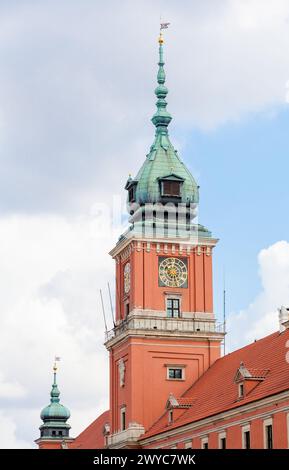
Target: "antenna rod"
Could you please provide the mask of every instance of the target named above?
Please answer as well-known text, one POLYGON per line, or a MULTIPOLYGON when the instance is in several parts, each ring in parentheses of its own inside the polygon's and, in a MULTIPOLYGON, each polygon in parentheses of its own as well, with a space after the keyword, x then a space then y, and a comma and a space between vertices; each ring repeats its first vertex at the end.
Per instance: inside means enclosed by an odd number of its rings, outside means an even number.
POLYGON ((102 291, 100 288, 100 294, 102 306, 103 315, 105 328, 105 331, 107 334, 108 330, 106 321, 105 312, 103 300, 102 291))
POLYGON ((112 319, 114 327, 117 325, 115 325, 114 316, 113 307, 111 294, 110 285, 108 281, 108 287, 109 295, 111 310, 112 319))

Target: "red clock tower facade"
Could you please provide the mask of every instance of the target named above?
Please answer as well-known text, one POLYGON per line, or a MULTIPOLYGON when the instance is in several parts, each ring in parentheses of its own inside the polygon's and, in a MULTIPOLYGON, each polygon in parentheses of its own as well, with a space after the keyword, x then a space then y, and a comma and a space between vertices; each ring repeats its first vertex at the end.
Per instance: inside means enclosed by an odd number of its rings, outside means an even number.
POLYGON ((110 354, 110 403, 111 425, 108 447, 133 447, 138 439, 161 415, 171 394, 179 398, 220 356, 220 347, 225 333, 217 326, 213 310, 212 255, 217 241, 205 227, 195 222, 198 199, 198 187, 192 175, 183 163, 169 140, 167 127, 172 118, 167 111, 165 77, 163 55, 163 38, 159 38, 159 58, 158 85, 155 91, 157 98, 157 111, 151 120, 156 128, 155 139, 143 165, 134 180, 130 177, 126 185, 131 225, 127 232, 123 234, 110 254, 116 261, 116 311, 115 328, 107 334, 106 346, 110 354))

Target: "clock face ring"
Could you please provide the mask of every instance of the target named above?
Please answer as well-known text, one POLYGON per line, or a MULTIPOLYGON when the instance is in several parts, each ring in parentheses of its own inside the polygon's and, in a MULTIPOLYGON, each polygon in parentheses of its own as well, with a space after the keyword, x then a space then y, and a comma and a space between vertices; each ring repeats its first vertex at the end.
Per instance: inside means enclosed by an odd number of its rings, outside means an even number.
POLYGON ((178 258, 164 258, 159 265, 159 278, 160 284, 170 287, 184 287, 187 282, 187 267, 183 260, 178 258))

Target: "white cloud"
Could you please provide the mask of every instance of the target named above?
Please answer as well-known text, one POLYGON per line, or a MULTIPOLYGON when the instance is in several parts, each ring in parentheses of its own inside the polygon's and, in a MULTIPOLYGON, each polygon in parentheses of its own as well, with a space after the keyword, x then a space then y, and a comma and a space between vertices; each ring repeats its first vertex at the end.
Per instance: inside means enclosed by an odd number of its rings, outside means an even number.
POLYGON ((20 448, 24 449, 33 448, 32 443, 16 438, 16 424, 11 418, 0 411, 0 432, 1 448, 10 449, 20 448))
POLYGON ((0 399, 3 398, 9 398, 7 399, 14 398, 18 398, 24 396, 26 392, 25 393, 25 388, 14 379, 10 382, 5 381, 3 374, 0 373, 0 399))
POLYGON ((104 329, 98 289, 103 288, 105 297, 108 323, 111 323, 106 283, 113 277, 113 262, 107 253, 116 241, 108 234, 105 240, 94 231, 98 221, 93 216, 67 220, 61 217, 37 216, 32 217, 14 216, 0 219, 0 283, 1 287, 0 306, 1 313, 0 324, 0 408, 2 414, 0 435, 5 432, 4 426, 9 426, 9 440, 0 441, 0 446, 17 445, 22 441, 32 442, 38 437, 39 415, 42 407, 48 404, 52 380, 52 362, 55 354, 62 357, 58 379, 63 401, 71 410, 72 435, 77 435, 89 421, 108 406, 108 358, 104 345, 104 329), (13 442, 12 437, 17 430, 17 440, 13 442), (25 416, 24 423, 20 420, 21 415, 25 416), (26 428, 25 422, 31 423, 26 428), (16 431, 14 421, 18 426, 16 431))
POLYGON ((286 241, 279 241, 267 248, 260 251, 258 258, 259 266, 259 270, 262 286, 262 290, 247 308, 242 310, 236 314, 232 313, 229 318, 228 325, 228 342, 231 350, 263 337, 279 329, 278 318, 278 309, 282 305, 289 306, 289 243, 286 241))
POLYGON ((0 180, 0 210, 53 211, 86 211, 93 199, 104 201, 113 186, 118 192, 122 189, 129 172, 135 173, 144 159, 153 138, 153 127, 149 121, 154 111, 157 59, 156 37, 160 10, 172 24, 166 34, 165 56, 167 75, 169 109, 174 118, 171 128, 177 125, 188 130, 195 126, 205 129, 213 129, 231 120, 239 120, 251 113, 266 112, 284 105, 284 89, 289 77, 289 0, 276 0, 272 7, 272 0, 234 0, 191 2, 166 1, 138 0, 99 2, 66 0, 35 3, 27 0, 20 2, 12 2, 0 7, 0 107, 3 125, 0 129, 2 176, 0 180), (11 188, 11 179, 18 185, 18 192, 11 188))

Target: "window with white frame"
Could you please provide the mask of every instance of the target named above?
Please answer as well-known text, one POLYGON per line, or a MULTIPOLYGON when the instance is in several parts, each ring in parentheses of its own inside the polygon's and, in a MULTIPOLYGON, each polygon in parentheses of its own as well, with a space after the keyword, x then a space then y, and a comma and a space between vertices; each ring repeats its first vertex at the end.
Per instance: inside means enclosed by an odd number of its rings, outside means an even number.
POLYGON ((185 367, 180 365, 167 365, 167 380, 185 380, 185 367))
POLYGON ((250 425, 247 425, 242 427, 242 448, 245 449, 250 449, 251 447, 251 436, 250 425))
POLYGON ((207 449, 209 448, 208 441, 208 437, 205 437, 201 439, 201 448, 203 449, 207 449))
POLYGON ((169 424, 173 423, 173 410, 169 410, 168 417, 169 424))
POLYGON ((185 449, 189 449, 192 448, 192 441, 188 441, 186 442, 185 443, 185 447, 184 445, 185 449))
POLYGON ((239 398, 243 398, 244 396, 244 385, 245 384, 241 383, 239 385, 239 398))
POLYGON ((179 318, 180 316, 180 298, 176 298, 168 297, 166 300, 166 307, 167 317, 170 318, 179 318))
POLYGON ((264 439, 264 448, 267 449, 273 449, 273 422, 272 418, 267 418, 269 419, 264 420, 263 424, 264 428, 263 427, 264 439))
POLYGON ((226 449, 226 432, 221 432, 219 435, 219 449, 226 449))

